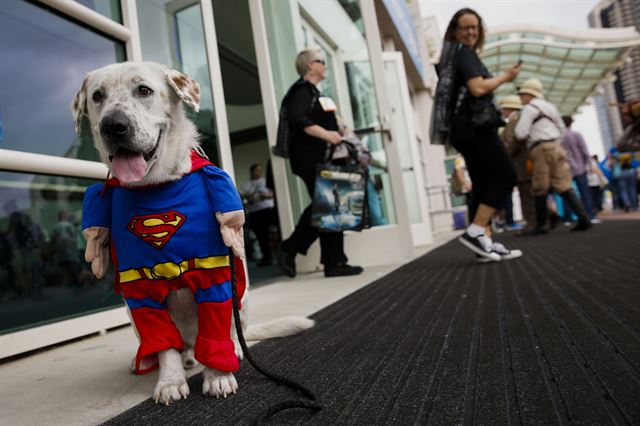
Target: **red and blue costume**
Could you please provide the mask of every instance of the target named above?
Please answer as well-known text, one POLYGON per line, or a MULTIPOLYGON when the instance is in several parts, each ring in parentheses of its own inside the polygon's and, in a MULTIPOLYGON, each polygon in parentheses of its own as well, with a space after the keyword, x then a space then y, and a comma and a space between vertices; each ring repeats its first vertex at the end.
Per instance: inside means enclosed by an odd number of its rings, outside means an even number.
MULTIPOLYGON (((196 359, 203 365, 223 371, 237 371, 239 364, 230 335, 232 312, 232 296, 228 250, 223 241, 215 214, 242 210, 243 206, 236 188, 227 174, 192 152, 192 171, 178 180, 155 186, 136 188, 121 187, 116 179, 109 179, 106 184, 95 184, 86 189, 83 206, 83 228, 102 227, 111 229, 111 252, 114 268, 116 292, 122 292, 130 311, 141 340, 136 359, 136 373, 143 374, 157 368, 157 352, 171 348, 183 350, 182 338, 167 309, 166 298, 170 291, 185 288, 191 289, 198 306, 198 333, 194 350, 196 359), (152 367, 139 369, 143 360, 152 367)), ((245 285, 244 268, 241 261, 236 259, 238 298, 243 296, 245 285)))

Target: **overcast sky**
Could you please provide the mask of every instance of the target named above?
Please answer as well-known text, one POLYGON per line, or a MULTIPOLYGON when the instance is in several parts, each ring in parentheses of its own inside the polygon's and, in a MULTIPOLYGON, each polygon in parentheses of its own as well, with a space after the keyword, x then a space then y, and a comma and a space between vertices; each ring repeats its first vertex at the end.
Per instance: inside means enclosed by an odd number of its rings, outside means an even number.
MULTIPOLYGON (((600 0, 470 0, 466 1, 446 0, 418 0, 422 16, 436 15, 442 36, 449 21, 455 12, 464 7, 469 7, 477 11, 483 19, 488 30, 506 25, 523 24, 559 27, 563 29, 589 29, 587 18, 588 14, 600 0)), ((595 109, 587 104, 574 118, 573 129, 582 133, 592 154, 596 154, 602 159, 603 153, 602 144, 595 109)))

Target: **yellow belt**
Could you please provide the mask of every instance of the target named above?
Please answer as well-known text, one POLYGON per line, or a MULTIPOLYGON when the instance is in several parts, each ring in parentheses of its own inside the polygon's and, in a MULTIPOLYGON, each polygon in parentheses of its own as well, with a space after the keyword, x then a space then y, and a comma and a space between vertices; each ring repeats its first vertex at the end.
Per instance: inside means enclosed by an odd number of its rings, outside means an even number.
POLYGON ((197 258, 183 261, 179 263, 169 262, 157 264, 150 268, 144 268, 124 270, 119 272, 119 281, 121 284, 143 279, 147 279, 151 280, 158 279, 171 280, 176 278, 186 271, 198 269, 211 269, 230 265, 228 256, 215 256, 203 258, 197 258))

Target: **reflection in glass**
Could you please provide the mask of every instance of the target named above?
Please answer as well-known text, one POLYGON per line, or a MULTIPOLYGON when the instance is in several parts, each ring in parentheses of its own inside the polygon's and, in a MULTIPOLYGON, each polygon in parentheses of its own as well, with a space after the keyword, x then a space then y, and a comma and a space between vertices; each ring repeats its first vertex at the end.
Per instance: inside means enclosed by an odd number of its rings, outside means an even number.
POLYGON ((362 140, 367 144, 371 155, 369 166, 369 180, 368 191, 370 215, 371 226, 378 226, 396 222, 395 212, 393 208, 391 186, 387 165, 386 153, 383 144, 383 138, 381 132, 376 132, 362 136, 362 140))
POLYGON ((325 62, 325 66, 327 71, 325 77, 323 81, 319 83, 318 87, 321 92, 323 96, 329 97, 335 101, 337 101, 336 85, 335 80, 335 75, 333 75, 334 63, 333 57, 329 51, 323 46, 321 41, 317 40, 314 40, 313 45, 319 46, 322 52, 325 62))
POLYGON ((351 102, 352 112, 354 119, 354 127, 358 129, 376 126, 378 123, 378 114, 375 93, 370 65, 368 61, 354 61, 345 63, 347 73, 351 102))
POLYGON ((103 279, 97 280, 84 260, 85 241, 80 229, 83 193, 86 187, 95 182, 84 179, 0 172, 0 302, 0 334, 86 314, 122 305, 122 298, 114 293, 112 268, 103 279))
POLYGON ((386 80, 388 89, 389 99, 391 106, 393 127, 396 132, 395 139, 398 145, 408 212, 409 214, 410 223, 414 224, 422 222, 421 210, 419 205, 418 188, 415 174, 410 142, 413 136, 408 133, 408 128, 406 124, 408 117, 411 112, 405 110, 401 91, 404 89, 400 87, 400 78, 394 61, 385 61, 386 80))
POLYGON ((4 82, 0 87, 0 117, 4 134, 0 139, 0 148, 89 160, 98 160, 91 138, 86 132, 81 139, 76 135, 69 106, 87 72, 111 63, 125 60, 123 44, 111 40, 27 2, 20 0, 4 0, 0 16, 0 51, 2 55, 0 62, 0 80, 4 82))
MULTIPOLYGON (((350 101, 354 128, 358 130, 379 127, 379 115, 377 107, 377 101, 373 78, 360 10, 357 1, 349 0, 341 0, 340 3, 350 22, 349 31, 345 31, 346 39, 346 46, 342 47, 350 101)), ((371 154, 370 171, 369 194, 369 205, 373 226, 396 223, 390 180, 387 167, 387 157, 382 133, 369 131, 360 136, 366 142, 371 154)))
POLYGON ((147 61, 153 61, 169 65, 175 69, 188 75, 199 82, 201 90, 201 98, 200 109, 198 113, 188 110, 190 117, 195 123, 201 135, 200 142, 205 152, 213 163, 219 163, 218 156, 216 128, 210 75, 206 52, 206 47, 201 10, 198 2, 177 2, 170 0, 147 0, 136 2, 138 13, 143 58, 147 61))
POLYGON ((115 21, 122 24, 122 17, 120 5, 120 0, 74 0, 79 3, 101 14, 106 17, 115 21))

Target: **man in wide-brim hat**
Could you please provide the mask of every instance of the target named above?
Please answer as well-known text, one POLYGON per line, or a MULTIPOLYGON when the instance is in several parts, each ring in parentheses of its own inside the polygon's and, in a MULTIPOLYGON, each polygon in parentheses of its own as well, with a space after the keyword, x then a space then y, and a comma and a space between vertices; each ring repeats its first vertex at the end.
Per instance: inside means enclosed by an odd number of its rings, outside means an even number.
POLYGON ((578 218, 577 224, 573 227, 571 231, 581 231, 591 228, 591 223, 582 203, 572 187, 572 175, 566 152, 560 144, 566 127, 555 105, 543 99, 543 83, 538 78, 532 78, 525 81, 519 89, 518 93, 524 106, 514 132, 517 139, 525 142, 530 158, 533 162, 532 181, 532 192, 535 197, 536 225, 531 234, 543 234, 547 232, 546 224, 548 216, 546 202, 548 192, 552 188, 563 198, 578 218))

